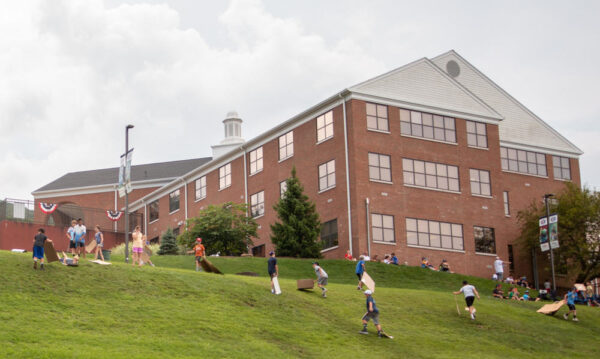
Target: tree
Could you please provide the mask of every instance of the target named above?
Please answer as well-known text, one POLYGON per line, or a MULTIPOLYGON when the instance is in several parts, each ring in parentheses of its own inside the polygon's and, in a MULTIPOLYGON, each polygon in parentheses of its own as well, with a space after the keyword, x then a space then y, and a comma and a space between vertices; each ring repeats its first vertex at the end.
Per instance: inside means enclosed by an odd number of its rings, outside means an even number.
MULTIPOLYGON (((556 196, 557 203, 550 205, 550 213, 558 213, 558 227, 560 247, 555 252, 555 266, 557 270, 572 274, 580 283, 596 277, 600 275, 600 194, 584 187, 583 189, 567 181, 564 189, 556 196)), ((539 248, 539 218, 546 215, 545 205, 533 202, 528 208, 518 213, 518 219, 521 225, 520 243, 528 250, 539 248)))
POLYGON ((159 248, 158 255, 174 255, 179 254, 179 249, 177 244, 176 237, 174 233, 172 228, 168 228, 161 237, 160 247, 159 248))
POLYGON ((315 205, 304 193, 304 189, 296 175, 295 166, 292 170, 291 177, 286 180, 287 189, 282 198, 273 207, 277 213, 279 221, 271 225, 271 238, 272 242, 275 246, 277 255, 284 256, 310 258, 321 258, 322 243, 318 240, 320 234, 321 224, 315 205))
POLYGON ((248 246, 252 245, 251 237, 257 237, 257 224, 253 219, 247 216, 247 204, 236 204, 232 202, 228 202, 221 205, 210 205, 205 209, 200 211, 197 217, 187 219, 186 230, 179 238, 179 242, 190 250, 194 246, 198 237, 202 238, 207 254, 214 254, 219 253, 223 255, 237 256, 248 251, 248 246))

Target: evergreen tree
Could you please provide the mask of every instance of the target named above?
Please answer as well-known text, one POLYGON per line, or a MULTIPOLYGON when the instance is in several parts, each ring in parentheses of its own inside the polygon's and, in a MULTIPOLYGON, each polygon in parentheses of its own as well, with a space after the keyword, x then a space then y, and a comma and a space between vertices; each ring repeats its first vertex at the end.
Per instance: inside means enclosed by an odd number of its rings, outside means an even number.
POLYGON ((163 234, 161 238, 159 252, 158 250, 158 255, 173 255, 179 254, 179 249, 177 244, 176 237, 174 233, 172 228, 168 228, 163 234))
POLYGON ((321 258, 322 243, 318 240, 320 233, 321 225, 315 204, 304 193, 304 189, 296 175, 295 166, 292 170, 291 177, 286 180, 287 189, 283 197, 274 205, 279 221, 271 225, 271 241, 275 246, 277 255, 282 256, 310 258, 321 258))

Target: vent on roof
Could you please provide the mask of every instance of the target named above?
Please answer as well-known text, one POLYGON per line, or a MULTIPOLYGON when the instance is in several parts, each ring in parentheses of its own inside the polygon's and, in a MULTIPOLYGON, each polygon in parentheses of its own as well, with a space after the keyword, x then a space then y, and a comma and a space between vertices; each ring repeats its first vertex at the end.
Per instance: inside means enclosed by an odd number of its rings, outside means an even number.
POLYGON ((457 62, 453 61, 455 60, 451 60, 447 62, 446 66, 446 70, 449 75, 454 78, 458 77, 460 73, 460 68, 457 62))

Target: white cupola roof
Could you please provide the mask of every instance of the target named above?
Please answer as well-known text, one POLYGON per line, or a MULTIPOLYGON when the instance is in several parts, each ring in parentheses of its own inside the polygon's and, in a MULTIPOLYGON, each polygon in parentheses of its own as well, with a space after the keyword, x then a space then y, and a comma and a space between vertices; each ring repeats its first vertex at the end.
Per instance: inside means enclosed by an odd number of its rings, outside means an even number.
POLYGON ((236 111, 229 111, 226 116, 226 118, 222 121, 224 125, 224 139, 217 145, 211 146, 213 151, 213 158, 218 157, 238 147, 246 141, 242 137, 241 126, 243 121, 239 115, 236 111))

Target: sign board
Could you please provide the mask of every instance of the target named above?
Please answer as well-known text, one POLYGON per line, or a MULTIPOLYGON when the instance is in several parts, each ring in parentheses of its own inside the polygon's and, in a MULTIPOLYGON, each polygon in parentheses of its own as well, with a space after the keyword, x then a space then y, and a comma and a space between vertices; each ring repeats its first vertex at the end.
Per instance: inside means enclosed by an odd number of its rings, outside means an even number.
POLYGON ((121 197, 125 196, 125 192, 131 193, 132 189, 131 182, 131 165, 133 148, 125 154, 120 157, 119 177, 118 182, 119 183, 118 188, 119 196, 121 197))
POLYGON ((549 217, 549 223, 548 227, 550 238, 550 245, 552 249, 556 249, 559 248, 558 233, 558 215, 554 214, 549 217))
POLYGON ((549 245, 548 236, 548 222, 546 217, 543 217, 539 219, 539 224, 540 232, 539 236, 540 242, 541 251, 544 252, 549 250, 550 249, 549 245))

